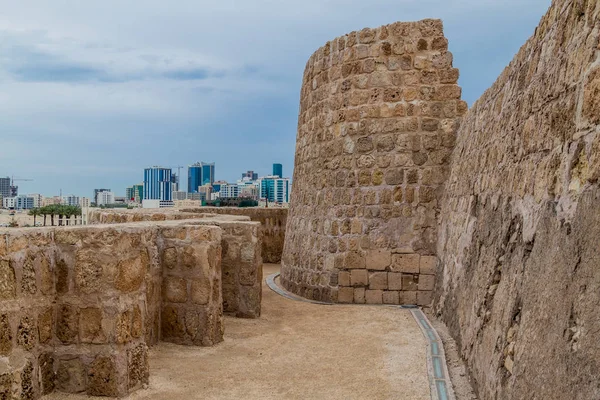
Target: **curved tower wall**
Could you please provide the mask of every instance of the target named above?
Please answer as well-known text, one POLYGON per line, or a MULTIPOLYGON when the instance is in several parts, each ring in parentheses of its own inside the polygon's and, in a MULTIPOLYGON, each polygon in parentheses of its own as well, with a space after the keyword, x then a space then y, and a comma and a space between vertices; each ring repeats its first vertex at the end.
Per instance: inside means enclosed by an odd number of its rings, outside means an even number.
POLYGON ((467 111, 466 103, 460 100, 461 90, 457 84, 458 70, 452 67, 452 59, 440 20, 424 20, 419 22, 399 23, 351 33, 329 42, 312 55, 305 68, 301 95, 292 196, 286 232, 281 277, 282 284, 290 291, 310 299, 347 303, 430 304, 433 287, 436 260, 437 220, 441 197, 460 116, 467 111))

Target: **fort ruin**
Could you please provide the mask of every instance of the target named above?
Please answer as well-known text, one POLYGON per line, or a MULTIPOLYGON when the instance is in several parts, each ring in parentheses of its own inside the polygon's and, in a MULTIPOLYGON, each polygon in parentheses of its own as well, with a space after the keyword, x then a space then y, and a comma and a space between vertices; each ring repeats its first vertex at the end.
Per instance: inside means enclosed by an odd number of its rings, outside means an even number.
POLYGON ((53 390, 122 397, 148 383, 148 347, 162 340, 185 345, 212 346, 223 339, 223 313, 246 318, 260 318, 262 262, 281 262, 281 284, 291 293, 322 302, 357 304, 419 305, 448 326, 481 399, 600 399, 600 319, 600 15, 600 2, 593 0, 555 0, 534 33, 491 88, 468 111, 457 82, 458 76, 439 20, 399 23, 350 33, 325 44, 307 62, 301 96, 292 199, 290 210, 195 209, 182 212, 98 212, 90 216, 91 226, 8 230, 0 232, 0 396, 33 399, 53 390))

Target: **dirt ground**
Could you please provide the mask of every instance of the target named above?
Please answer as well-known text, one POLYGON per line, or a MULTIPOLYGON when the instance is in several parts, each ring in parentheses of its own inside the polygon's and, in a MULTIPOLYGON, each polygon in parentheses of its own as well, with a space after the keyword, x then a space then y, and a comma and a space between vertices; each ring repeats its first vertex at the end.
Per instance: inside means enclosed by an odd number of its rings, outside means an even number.
MULTIPOLYGON (((264 285, 262 316, 256 320, 226 318, 224 342, 212 348, 185 347, 163 343, 152 348, 150 357, 151 371, 149 388, 129 395, 129 399, 318 399, 431 399, 426 371, 425 340, 409 311, 395 308, 362 306, 327 306, 285 299, 264 285)), ((46 400, 83 399, 88 397, 55 393, 45 397, 46 400)), ((265 264, 264 277, 279 270, 279 265, 265 264)))

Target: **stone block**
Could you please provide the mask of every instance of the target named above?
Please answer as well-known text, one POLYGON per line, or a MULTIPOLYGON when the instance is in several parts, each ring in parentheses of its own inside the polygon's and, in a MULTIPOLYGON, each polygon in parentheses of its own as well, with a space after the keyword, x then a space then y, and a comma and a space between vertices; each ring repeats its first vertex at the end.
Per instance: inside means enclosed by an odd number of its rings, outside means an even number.
POLYGON ((356 287, 358 288, 354 288, 354 303, 357 304, 364 304, 366 300, 365 297, 365 293, 366 289, 364 288, 360 288, 356 287))
POLYGON ((177 303, 185 303, 187 300, 187 284, 186 279, 172 276, 168 276, 164 278, 164 284, 163 288, 164 292, 164 300, 168 302, 177 303))
POLYGON ((401 290, 402 288, 402 274, 400 273, 395 273, 391 272, 389 273, 388 274, 388 289, 391 290, 401 290))
POLYGON ((420 258, 419 254, 394 254, 392 258, 392 264, 390 270, 394 272, 415 273, 419 273, 419 262, 420 258))
POLYGON ((421 306, 428 306, 431 304, 433 296, 433 292, 431 291, 420 291, 418 292, 417 293, 417 304, 421 306))
POLYGON ((167 305, 163 307, 161 315, 161 330, 163 338, 171 340, 177 338, 183 338, 185 331, 184 326, 182 322, 183 316, 180 319, 179 311, 177 307, 167 305))
POLYGON ((111 357, 102 356, 98 356, 91 364, 88 371, 88 385, 87 394, 94 396, 119 396, 119 390, 118 373, 114 362, 111 357))
POLYGON ((427 275, 421 274, 419 275, 418 284, 418 290, 421 291, 431 291, 434 289, 435 283, 435 276, 433 275, 427 275))
POLYGON ((258 280, 259 273, 258 268, 263 266, 255 261, 251 263, 249 262, 242 262, 239 266, 240 269, 239 274, 240 285, 251 286, 257 284, 258 280))
POLYGON ((131 327, 131 336, 134 338, 139 338, 143 336, 144 332, 144 326, 142 313, 139 306, 135 305, 133 311, 131 327))
POLYGON ((29 253, 23 265, 21 280, 21 293, 33 295, 37 292, 36 275, 34 264, 34 255, 29 253))
POLYGON ((117 317, 115 330, 115 339, 117 343, 122 344, 130 342, 131 338, 131 320, 132 314, 129 310, 121 313, 117 317))
POLYGON ((389 274, 386 272, 375 272, 370 274, 369 275, 369 289, 380 289, 384 290, 388 288, 387 275, 389 274))
POLYGON ((44 344, 49 342, 52 337, 53 318, 53 309, 50 307, 42 311, 38 316, 38 336, 40 343, 44 344))
POLYGON ((366 270, 354 270, 350 271, 350 277, 351 285, 354 286, 367 286, 369 282, 368 281, 368 271, 366 270))
POLYGON ((4 300, 13 299, 16 297, 16 281, 14 268, 8 260, 0 260, 0 300, 4 300))
POLYGON ((338 274, 338 285, 343 287, 344 286, 351 286, 350 279, 350 272, 348 271, 340 271, 338 274))
POLYGON ((192 303, 200 305, 204 305, 208 304, 210 298, 210 294, 211 290, 210 283, 208 280, 191 280, 191 299, 192 303))
POLYGON ((37 343, 37 331, 34 320, 33 318, 27 315, 22 315, 20 319, 19 324, 17 330, 17 344, 24 349, 28 351, 31 351, 37 343))
POLYGON ((64 344, 73 344, 77 342, 79 330, 79 311, 77 307, 71 305, 65 304, 58 307, 58 311, 56 333, 57 338, 64 344))
POLYGON ((384 291, 383 294, 383 304, 391 304, 396 305, 400 304, 399 299, 399 292, 397 291, 384 291))
POLYGON ((338 291, 338 302, 341 303, 353 303, 354 295, 354 289, 351 287, 340 287, 338 291))
POLYGON ((128 389, 130 390, 139 388, 149 383, 149 373, 148 350, 147 346, 144 344, 140 344, 127 351, 128 365, 128 389))
POLYGON ((414 275, 410 274, 402 274, 402 290, 405 291, 416 291, 418 288, 418 277, 414 275))
POLYGON ((143 281, 149 266, 149 259, 146 251, 142 251, 138 257, 136 257, 120 261, 117 265, 117 277, 115 281, 115 287, 119 290, 126 293, 132 292, 138 289, 143 281))
POLYGON ((436 271, 437 257, 435 256, 421 256, 420 259, 420 265, 419 272, 422 274, 435 275, 436 271))
POLYGON ((80 320, 79 324, 81 332, 80 336, 82 343, 103 343, 107 340, 102 327, 102 318, 103 320, 102 310, 98 308, 82 308, 80 311, 80 320))
POLYGON ((12 330, 10 324, 9 316, 6 314, 2 314, 0 317, 0 356, 7 356, 11 353, 13 346, 12 340, 13 336, 12 330))
POLYGON ((400 293, 399 291, 400 300, 400 304, 405 305, 417 305, 417 292, 415 291, 401 291, 400 293))
POLYGON ((61 359, 57 360, 56 383, 56 388, 60 391, 70 393, 79 393, 85 391, 87 387, 87 371, 85 366, 79 358, 72 358, 70 359, 61 359))
POLYGON ((384 249, 375 249, 367 252, 366 263, 366 268, 370 270, 379 270, 384 271, 391 263, 391 251, 384 249))
MULTIPOLYGON (((54 370, 54 358, 53 353, 42 353, 38 358, 39 375, 40 391, 42 395, 50 393, 55 390, 55 384, 56 378, 54 370)), ((1 393, 0 396, 1 399, 1 393)))
POLYGON ((178 253, 176 248, 174 247, 169 247, 164 250, 162 257, 162 261, 164 266, 170 269, 174 269, 177 266, 178 262, 178 253))
POLYGON ((350 252, 346 254, 344 266, 348 269, 362 269, 366 268, 366 261, 365 257, 361 254, 357 252, 350 252))
POLYGON ((59 294, 64 294, 68 293, 70 289, 69 278, 69 267, 64 259, 58 259, 56 262, 56 292, 59 294))
POLYGON ((365 296, 366 304, 382 304, 383 302, 383 291, 381 290, 366 290, 365 292, 365 296))

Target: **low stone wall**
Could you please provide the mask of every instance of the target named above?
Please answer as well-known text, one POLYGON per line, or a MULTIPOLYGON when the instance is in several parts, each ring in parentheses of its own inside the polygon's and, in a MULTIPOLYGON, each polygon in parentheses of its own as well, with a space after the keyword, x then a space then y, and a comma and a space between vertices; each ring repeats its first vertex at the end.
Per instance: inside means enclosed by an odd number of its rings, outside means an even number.
POLYGON ((255 207, 243 208, 221 207, 202 207, 198 208, 177 210, 178 209, 160 209, 110 210, 95 209, 90 212, 89 219, 89 224, 108 223, 118 223, 142 221, 180 220, 185 219, 212 218, 216 215, 225 216, 237 216, 237 219, 248 219, 261 223, 262 231, 262 258, 264 263, 280 263, 284 244, 288 210, 284 208, 269 208, 255 207))
MULTIPOLYGON (((105 396, 123 396, 148 382, 148 346, 162 340, 189 345, 213 345, 223 339, 221 260, 223 232, 229 237, 227 243, 244 243, 239 258, 247 262, 241 270, 251 275, 261 268, 259 224, 251 222, 223 222, 223 227, 216 226, 220 221, 198 220, 60 228, 13 229, 0 232, 0 398, 36 398, 54 390, 105 396)), ((242 278, 233 292, 240 293, 247 287, 254 288, 249 277, 242 278)), ((244 303, 244 315, 250 309, 255 315, 260 314, 260 305, 244 303)), ((241 296, 260 299, 260 294, 244 292, 241 296)))
POLYGON ((232 215, 249 217, 253 221, 260 222, 262 227, 262 259, 264 263, 277 263, 281 262, 282 255, 285 239, 285 235, 288 212, 288 208, 275 208, 253 207, 242 208, 224 207, 204 207, 193 209, 183 209, 182 212, 187 213, 208 213, 222 215, 232 215))
POLYGON ((190 211, 183 213, 176 210, 149 210, 98 210, 91 213, 91 220, 96 222, 109 223, 126 223, 134 220, 153 221, 184 220, 191 224, 202 224, 217 225, 223 229, 222 244, 223 251, 222 272, 222 279, 223 287, 222 294, 224 313, 243 318, 256 318, 260 316, 262 293, 262 253, 265 228, 256 222, 251 222, 249 216, 237 215, 219 215, 212 213, 194 213, 190 211))
POLYGON ((481 399, 600 399, 600 238, 600 1, 555 0, 534 33, 494 84, 473 106, 464 119, 459 130, 442 208, 438 242, 440 261, 434 308, 447 325, 468 365, 481 399))

